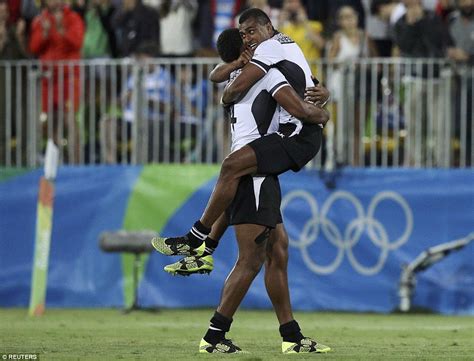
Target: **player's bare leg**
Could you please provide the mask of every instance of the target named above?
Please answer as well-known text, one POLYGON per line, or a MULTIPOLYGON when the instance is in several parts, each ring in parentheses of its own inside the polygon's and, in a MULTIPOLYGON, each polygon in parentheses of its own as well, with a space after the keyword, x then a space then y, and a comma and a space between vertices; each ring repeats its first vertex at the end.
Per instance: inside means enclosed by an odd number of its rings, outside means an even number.
POLYGON ((235 226, 235 231, 238 242, 239 250, 239 255, 235 265, 225 282, 221 296, 220 303, 214 315, 211 319, 209 328, 200 343, 200 352, 205 353, 223 352, 226 353, 238 353, 243 351, 231 341, 225 338, 225 334, 230 330, 232 319, 243 298, 247 292, 252 282, 260 270, 265 260, 265 254, 266 244, 270 231, 267 227, 258 225, 248 224, 235 226))
POLYGON ((265 261, 266 253, 266 242, 271 231, 265 226, 250 224, 243 224, 234 226, 239 248, 239 255, 234 267, 226 280, 222 291, 221 298, 217 311, 224 316, 230 319, 232 318, 254 279, 259 272, 265 261))
POLYGON ((230 205, 236 193, 240 178, 245 175, 255 173, 257 169, 257 159, 254 150, 247 145, 232 153, 223 161, 219 177, 204 212, 199 221, 206 227, 211 228, 214 223, 217 219, 230 205))
POLYGON ((159 252, 165 255, 201 256, 205 249, 204 241, 210 233, 213 225, 229 206, 236 194, 240 178, 245 175, 257 172, 257 160, 255 152, 250 146, 247 145, 232 153, 223 161, 219 177, 209 200, 206 208, 200 220, 196 222, 189 232, 185 236, 177 237, 155 237, 152 241, 153 247, 159 252))
POLYGON ((288 238, 285 230, 283 224, 279 223, 271 234, 266 246, 265 274, 264 278, 266 289, 275 310, 280 326, 293 320, 289 291, 287 270, 288 260, 288 238))
POLYGON ((272 233, 267 243, 266 251, 265 272, 265 285, 269 296, 277 316, 280 326, 279 330, 283 340, 282 345, 282 353, 305 353, 309 352, 324 353, 330 351, 330 347, 321 344, 308 337, 304 337, 298 324, 294 318, 292 312, 289 292, 287 272, 288 258, 288 236, 282 223, 280 223, 272 233))

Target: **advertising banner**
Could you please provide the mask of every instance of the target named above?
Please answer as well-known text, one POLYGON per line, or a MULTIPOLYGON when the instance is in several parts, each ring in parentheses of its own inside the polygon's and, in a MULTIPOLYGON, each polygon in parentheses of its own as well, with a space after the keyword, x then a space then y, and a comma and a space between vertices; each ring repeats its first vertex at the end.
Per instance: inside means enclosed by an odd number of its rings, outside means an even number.
MULTIPOLYGON (((470 170, 344 169, 336 173, 324 174, 312 170, 281 175, 282 203, 281 208, 289 238, 289 260, 288 273, 293 307, 297 310, 333 310, 389 312, 397 308, 400 301, 398 290, 402 268, 428 248, 459 239, 471 239, 474 231, 474 172, 470 170)), ((200 216, 212 191, 219 170, 217 166, 184 165, 155 165, 146 167, 110 166, 60 168, 56 182, 56 195, 46 305, 56 307, 95 307, 124 306, 132 299, 130 280, 132 256, 104 253, 99 248, 99 234, 106 230, 153 230, 165 236, 183 235, 200 216)), ((28 301, 34 245, 35 221, 35 204, 39 172, 34 171, 5 179, 0 185, 0 306, 26 306, 28 301)), ((214 255, 214 269, 210 276, 172 277, 163 271, 164 266, 179 259, 153 253, 144 261, 139 289, 139 303, 144 306, 175 307, 214 307, 218 303, 222 286, 238 255, 238 250, 233 229, 228 229, 214 255)), ((463 248, 453 252, 416 276, 413 306, 448 314, 474 314, 474 241, 463 248)), ((263 280, 263 269, 244 299, 242 308, 271 309, 263 280)))

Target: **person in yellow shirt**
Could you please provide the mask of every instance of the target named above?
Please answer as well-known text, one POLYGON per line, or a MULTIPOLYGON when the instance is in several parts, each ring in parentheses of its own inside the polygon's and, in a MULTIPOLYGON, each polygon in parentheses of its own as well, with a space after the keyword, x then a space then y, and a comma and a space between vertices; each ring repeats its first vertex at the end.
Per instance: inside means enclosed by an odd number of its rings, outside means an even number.
POLYGON ((279 25, 278 30, 292 38, 301 48, 307 60, 310 64, 313 75, 317 75, 317 67, 315 63, 317 61, 321 58, 321 51, 324 49, 325 41, 322 35, 323 26, 319 21, 309 21, 306 10, 300 0, 285 0, 279 18, 279 25))

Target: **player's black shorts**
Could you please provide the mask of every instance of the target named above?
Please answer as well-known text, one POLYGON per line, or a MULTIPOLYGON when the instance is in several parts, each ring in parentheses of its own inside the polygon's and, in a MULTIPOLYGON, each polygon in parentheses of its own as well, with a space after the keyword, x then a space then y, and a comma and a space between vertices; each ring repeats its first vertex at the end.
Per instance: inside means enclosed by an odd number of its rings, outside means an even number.
POLYGON ((257 139, 248 144, 255 151, 257 159, 257 173, 264 175, 279 175, 291 169, 296 172, 306 165, 309 161, 313 159, 320 149, 322 137, 322 130, 319 126, 313 125, 305 125, 299 134, 290 137, 282 136, 276 132, 257 139))
POLYGON ((257 177, 246 175, 241 178, 239 184, 236 194, 232 203, 226 211, 226 214, 230 225, 245 224, 255 224, 273 228, 279 223, 282 223, 282 218, 280 210, 281 198, 281 193, 279 181, 277 176, 257 177))

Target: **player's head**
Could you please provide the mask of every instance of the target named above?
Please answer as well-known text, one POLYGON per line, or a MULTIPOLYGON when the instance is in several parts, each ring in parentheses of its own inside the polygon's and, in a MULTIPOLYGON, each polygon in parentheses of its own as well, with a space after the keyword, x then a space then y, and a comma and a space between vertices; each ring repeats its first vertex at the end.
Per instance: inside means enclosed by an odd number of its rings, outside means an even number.
POLYGON ((242 13, 239 19, 239 28, 240 34, 245 45, 250 46, 254 48, 264 41, 272 37, 275 31, 269 18, 267 14, 263 11, 259 9, 255 8, 250 8, 242 13))
POLYGON ((243 47, 243 42, 238 29, 232 28, 223 31, 219 36, 217 40, 217 50, 219 55, 224 62, 229 63, 239 58, 243 47))

